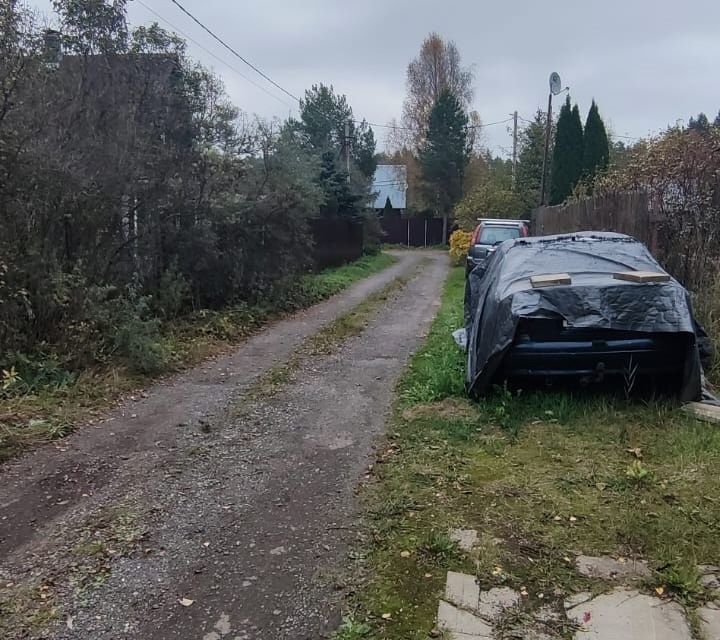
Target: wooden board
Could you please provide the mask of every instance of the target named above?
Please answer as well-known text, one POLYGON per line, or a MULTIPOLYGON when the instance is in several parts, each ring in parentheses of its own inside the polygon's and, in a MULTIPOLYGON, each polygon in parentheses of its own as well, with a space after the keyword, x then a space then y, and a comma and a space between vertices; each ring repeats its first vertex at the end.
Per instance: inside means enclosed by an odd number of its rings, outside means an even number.
POLYGON ((531 284, 533 288, 539 288, 563 284, 571 284, 571 278, 569 274, 565 273, 559 273, 557 274, 544 274, 530 277, 531 284))
POLYGON ((720 407, 712 405, 695 402, 691 402, 683 405, 683 411, 692 415, 701 420, 708 422, 716 423, 720 424, 720 407))
POLYGON ((617 272, 613 274, 614 279, 643 283, 666 282, 670 280, 670 276, 667 274, 658 272, 642 271, 628 271, 626 272, 617 272))

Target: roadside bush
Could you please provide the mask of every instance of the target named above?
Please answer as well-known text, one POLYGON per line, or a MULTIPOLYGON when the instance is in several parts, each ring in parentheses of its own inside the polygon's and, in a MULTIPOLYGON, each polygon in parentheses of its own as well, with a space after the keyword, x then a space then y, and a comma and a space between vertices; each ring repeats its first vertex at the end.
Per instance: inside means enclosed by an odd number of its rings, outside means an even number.
POLYGON ((144 374, 153 374, 162 371, 169 363, 171 355, 168 348, 163 344, 160 332, 161 322, 159 318, 150 316, 150 297, 134 297, 130 299, 123 299, 119 301, 114 316, 117 320, 111 338, 113 352, 123 358, 132 371, 144 374))
POLYGON ((720 276, 716 268, 714 278, 708 277, 705 286, 698 290, 693 297, 694 310, 700 323, 708 334, 715 348, 715 352, 712 357, 712 368, 705 372, 712 383, 716 385, 720 383, 720 360, 716 351, 720 345, 720 276))
POLYGON ((658 257, 664 267, 687 287, 697 291, 712 286, 720 257, 720 143, 720 128, 712 127, 704 132, 674 127, 657 138, 637 145, 625 164, 610 171, 596 181, 595 193, 610 195, 620 192, 637 191, 647 194, 651 210, 658 226, 658 257))
POLYGON ((459 266, 463 264, 467 255, 472 237, 472 232, 464 231, 459 229, 454 231, 450 237, 450 250, 449 250, 452 263, 455 266, 459 266))
POLYGON ((186 279, 179 271, 175 261, 172 266, 164 271, 160 279, 158 289, 154 298, 154 302, 153 306, 157 313, 166 319, 175 318, 185 309, 190 299, 190 287, 186 279))
POLYGON ((380 252, 384 235, 380 221, 377 215, 373 212, 369 212, 364 215, 363 222, 363 250, 366 255, 375 255, 380 252))
POLYGON ((45 388, 62 388, 74 382, 76 376, 65 368, 56 358, 48 354, 39 354, 33 358, 20 353, 7 352, 0 357, 0 369, 3 373, 0 389, 0 397, 33 393, 45 388))

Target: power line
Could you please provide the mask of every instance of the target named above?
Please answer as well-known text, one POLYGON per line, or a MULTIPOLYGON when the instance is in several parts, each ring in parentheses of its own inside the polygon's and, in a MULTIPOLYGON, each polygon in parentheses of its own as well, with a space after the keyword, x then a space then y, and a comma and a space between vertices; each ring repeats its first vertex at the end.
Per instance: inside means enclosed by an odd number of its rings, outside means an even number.
MULTIPOLYGON (((364 122, 369 126, 383 128, 402 130, 413 130, 413 128, 404 126, 396 125, 384 124, 386 125, 371 122, 355 120, 353 122, 360 123, 364 122)), ((512 117, 504 120, 487 123, 482 123, 478 125, 468 125, 467 128, 470 129, 478 129, 505 123, 509 122, 513 119, 512 117)))
POLYGON ((284 93, 298 102, 300 102, 300 99, 273 80, 267 75, 237 52, 192 14, 186 9, 176 0, 171 0, 177 7, 230 52, 261 76, 284 93))
POLYGON ((246 81, 289 108, 293 108, 291 104, 283 100, 244 74, 235 67, 220 57, 165 18, 141 0, 135 0, 142 6, 161 20, 174 30, 182 35, 201 49, 220 62, 246 81))
MULTIPOLYGON (((254 65, 245 58, 223 40, 178 2, 178 0, 169 0, 176 6, 214 39, 235 56, 252 69, 267 81, 300 104, 304 101, 283 87, 254 65)), ((384 128, 398 130, 410 130, 413 128, 394 125, 384 125, 377 123, 373 123, 362 120, 352 120, 357 124, 366 124, 371 127, 384 128)), ((479 129, 509 122, 513 118, 508 118, 503 120, 475 125, 469 125, 467 129, 479 129)))

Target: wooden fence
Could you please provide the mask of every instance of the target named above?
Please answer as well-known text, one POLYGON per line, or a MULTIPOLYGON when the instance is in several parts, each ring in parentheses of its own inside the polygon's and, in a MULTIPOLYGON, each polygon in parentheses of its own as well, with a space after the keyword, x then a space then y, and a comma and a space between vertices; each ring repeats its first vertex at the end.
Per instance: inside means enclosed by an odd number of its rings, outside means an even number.
POLYGON ((334 266, 338 266, 359 259, 363 254, 363 227, 362 223, 346 218, 318 218, 311 221, 310 227, 314 242, 313 258, 317 267, 321 269, 334 266))
POLYGON ((627 234, 645 243, 655 255, 658 250, 658 221, 650 209, 647 195, 639 192, 630 192, 595 197, 565 205, 540 207, 532 212, 532 231, 534 235, 547 235, 580 231, 610 231, 627 234))
MULTIPOLYGON (((383 242, 390 244, 400 244, 417 247, 446 244, 447 239, 443 237, 443 218, 384 216, 379 219, 384 234, 383 242)), ((448 221, 448 233, 452 227, 452 221, 448 221)))

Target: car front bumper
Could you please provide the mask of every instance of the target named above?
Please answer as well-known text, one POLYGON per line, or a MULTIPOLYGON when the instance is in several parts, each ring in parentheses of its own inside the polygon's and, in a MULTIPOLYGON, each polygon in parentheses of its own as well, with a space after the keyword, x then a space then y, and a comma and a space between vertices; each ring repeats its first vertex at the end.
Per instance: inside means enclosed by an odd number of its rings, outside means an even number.
POLYGON ((621 376, 625 377, 674 375, 682 373, 689 344, 693 337, 688 334, 676 333, 638 333, 634 335, 624 332, 616 336, 611 332, 598 331, 594 336, 590 330, 581 335, 561 335, 539 339, 524 335, 518 336, 505 358, 501 369, 505 378, 574 378, 599 381, 606 377, 621 376))

